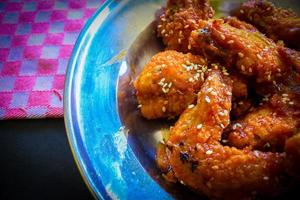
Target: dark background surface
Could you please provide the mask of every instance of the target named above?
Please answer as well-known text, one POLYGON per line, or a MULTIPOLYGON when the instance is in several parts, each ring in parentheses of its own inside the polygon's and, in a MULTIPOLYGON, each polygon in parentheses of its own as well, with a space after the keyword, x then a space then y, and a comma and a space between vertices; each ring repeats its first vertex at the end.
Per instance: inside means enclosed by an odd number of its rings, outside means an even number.
POLYGON ((63 119, 45 119, 41 120, 26 120, 0 121, 0 162, 1 166, 0 177, 0 199, 93 199, 93 198, 81 177, 74 160, 68 142, 64 125, 63 119))

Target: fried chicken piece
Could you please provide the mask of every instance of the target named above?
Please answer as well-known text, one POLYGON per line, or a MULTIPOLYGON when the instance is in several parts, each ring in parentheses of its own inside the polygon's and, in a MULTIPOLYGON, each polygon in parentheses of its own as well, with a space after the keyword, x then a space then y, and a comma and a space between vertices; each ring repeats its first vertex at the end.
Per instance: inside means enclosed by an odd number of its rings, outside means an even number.
POLYGON ((224 139, 228 141, 228 145, 239 148, 243 148, 247 146, 252 149, 258 149, 266 151, 283 151, 286 140, 297 132, 297 130, 300 124, 300 78, 299 74, 292 70, 289 75, 282 77, 283 79, 279 82, 275 84, 265 86, 261 85, 256 86, 256 89, 259 94, 264 95, 260 107, 256 108, 253 112, 249 113, 245 118, 238 120, 234 123, 231 126, 224 135, 224 139))
POLYGON ((158 37, 162 37, 164 44, 168 47, 166 48, 183 52, 189 52, 190 47, 188 39, 190 35, 191 31, 198 29, 198 21, 201 19, 207 19, 211 18, 214 14, 212 7, 208 4, 209 0, 168 0, 167 5, 165 12, 160 16, 158 28, 157 27, 158 37))
POLYGON ((250 0, 242 4, 240 8, 233 12, 233 15, 237 16, 238 18, 251 24, 258 28, 261 32, 266 34, 270 38, 274 40, 274 41, 283 40, 287 46, 300 50, 300 19, 295 12, 285 9, 281 8, 277 8, 270 2, 263 0, 250 0))
POLYGON ((247 115, 244 119, 237 121, 231 125, 229 132, 230 132, 227 139, 228 141, 228 145, 241 149, 248 147, 252 149, 257 149, 267 151, 283 151, 286 139, 290 137, 295 133, 297 126, 298 122, 292 116, 279 113, 273 108, 265 106, 255 110, 247 115))
POLYGON ((161 118, 169 118, 177 116, 183 112, 189 105, 195 103, 197 96, 197 94, 204 80, 205 72, 207 69, 206 62, 202 57, 193 55, 189 53, 185 54, 171 50, 157 53, 145 66, 143 70, 134 83, 134 85, 138 102, 141 107, 141 114, 148 119, 161 118))
POLYGON ((255 194, 263 194, 269 196, 276 195, 281 189, 281 179, 277 176, 282 172, 283 158, 283 154, 279 153, 266 153, 258 151, 253 152, 246 149, 240 150, 233 147, 224 146, 220 143, 222 131, 229 123, 229 114, 231 106, 231 93, 232 89, 231 82, 227 77, 222 76, 221 71, 212 71, 203 85, 198 95, 197 105, 193 109, 188 109, 184 112, 171 130, 170 134, 166 142, 166 146, 169 150, 168 159, 175 176, 182 184, 186 185, 196 191, 204 194, 211 198, 222 199, 237 199, 250 198, 255 194))
POLYGON ((194 51, 199 50, 199 54, 212 56, 219 60, 223 60, 226 66, 229 71, 236 70, 240 73, 249 77, 255 77, 257 82, 271 82, 282 75, 288 68, 281 60, 281 58, 277 49, 277 45, 272 41, 259 32, 249 28, 246 25, 241 28, 242 22, 237 23, 230 19, 231 22, 227 23, 226 21, 219 19, 220 20, 200 21, 199 24, 200 29, 192 31, 190 38, 190 43, 194 51), (235 26, 231 25, 235 23, 235 26))

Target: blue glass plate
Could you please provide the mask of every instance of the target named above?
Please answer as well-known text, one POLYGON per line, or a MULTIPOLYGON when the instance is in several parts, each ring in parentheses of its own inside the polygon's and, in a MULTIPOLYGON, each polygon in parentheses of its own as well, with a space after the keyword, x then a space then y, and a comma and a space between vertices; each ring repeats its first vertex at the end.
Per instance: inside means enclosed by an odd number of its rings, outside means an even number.
MULTIPOLYGON (((161 178, 155 164, 155 145, 160 140, 162 131, 170 125, 166 122, 153 120, 147 121, 141 117, 137 109, 132 86, 132 81, 145 63, 153 54, 162 49, 161 43, 155 36, 153 30, 155 14, 164 3, 164 0, 110 0, 105 3, 88 21, 82 31, 74 48, 67 72, 66 78, 64 102, 65 106, 65 122, 70 145, 77 164, 86 183, 96 198, 103 199, 157 199, 188 198, 197 198, 194 194, 183 187, 165 183, 161 178)), ((213 4, 223 15, 232 6, 237 4, 238 0, 224 1, 214 0, 213 4)), ((287 1, 295 4, 295 0, 287 1)))

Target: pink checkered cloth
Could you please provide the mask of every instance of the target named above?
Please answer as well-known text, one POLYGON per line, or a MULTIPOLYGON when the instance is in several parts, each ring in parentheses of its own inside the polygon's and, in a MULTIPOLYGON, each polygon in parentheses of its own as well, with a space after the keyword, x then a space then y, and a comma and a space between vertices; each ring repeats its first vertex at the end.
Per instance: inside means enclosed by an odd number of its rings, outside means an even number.
POLYGON ((0 2, 0 119, 34 118, 63 117, 63 99, 64 77, 68 61, 74 44, 81 29, 85 22, 102 3, 105 0, 46 0, 42 1, 38 0, 9 0, 0 2))

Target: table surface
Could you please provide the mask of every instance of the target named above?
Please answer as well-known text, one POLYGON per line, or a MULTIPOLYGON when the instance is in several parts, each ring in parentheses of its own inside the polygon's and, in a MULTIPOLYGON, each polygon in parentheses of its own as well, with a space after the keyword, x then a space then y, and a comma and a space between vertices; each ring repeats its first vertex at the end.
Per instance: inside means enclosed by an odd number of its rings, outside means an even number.
POLYGON ((42 120, 26 120, 0 121, 0 154, 1 170, 0 175, 1 179, 0 184, 0 199, 89 199, 93 198, 83 181, 77 168, 70 149, 68 142, 64 125, 63 119, 44 119, 42 120))

